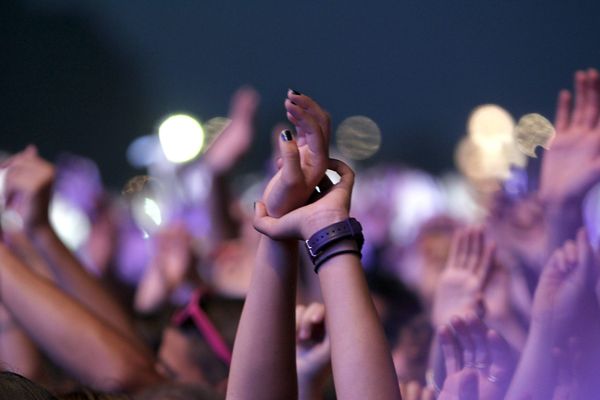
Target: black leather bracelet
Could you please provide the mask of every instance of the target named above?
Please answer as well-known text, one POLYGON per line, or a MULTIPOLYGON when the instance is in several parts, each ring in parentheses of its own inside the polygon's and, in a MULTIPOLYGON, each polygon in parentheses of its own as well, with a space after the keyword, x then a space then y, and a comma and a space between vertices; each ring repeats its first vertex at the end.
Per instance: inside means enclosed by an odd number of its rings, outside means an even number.
POLYGON ((305 241, 308 252, 313 264, 316 264, 325 249, 343 239, 352 239, 356 241, 357 247, 357 251, 360 255, 364 241, 364 237, 362 233, 362 227, 356 219, 352 218, 348 218, 348 219, 335 223, 324 228, 312 235, 309 239, 305 241))

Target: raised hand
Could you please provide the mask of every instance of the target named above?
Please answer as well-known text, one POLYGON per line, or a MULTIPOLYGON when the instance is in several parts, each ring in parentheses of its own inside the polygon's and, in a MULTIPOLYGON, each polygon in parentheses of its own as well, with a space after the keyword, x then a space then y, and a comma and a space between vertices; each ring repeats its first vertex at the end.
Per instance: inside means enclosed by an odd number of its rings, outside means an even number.
POLYGON ((446 325, 439 330, 439 338, 445 362, 447 377, 441 392, 439 399, 470 398, 492 400, 499 400, 504 399, 515 365, 509 346, 500 335, 486 326, 475 313, 471 312, 463 318, 453 317, 450 326, 446 325))
POLYGON ((290 131, 283 131, 280 142, 281 168, 269 183, 262 198, 269 216, 278 217, 306 203, 314 189, 324 176, 327 166, 330 129, 329 115, 315 102, 309 97, 290 90, 285 101, 285 106, 288 119, 296 127, 297 135, 297 141, 294 140, 290 131))
POLYGON ((313 303, 308 306, 298 305, 296 308, 296 360, 299 390, 299 399, 304 400, 322 398, 322 390, 324 382, 331 372, 331 350, 329 338, 325 330, 325 309, 322 303, 313 303))
POLYGON ((593 288, 595 279, 593 254, 587 240, 587 236, 584 230, 580 228, 576 241, 567 241, 562 248, 556 250, 545 267, 535 293, 532 311, 532 324, 541 330, 558 345, 564 342, 569 335, 582 328, 589 316, 593 315, 597 306, 594 301, 593 288))
POLYGON ((448 323, 451 315, 463 315, 469 311, 474 310, 481 314, 483 313, 482 305, 484 287, 488 280, 492 265, 495 246, 486 239, 482 227, 462 229, 455 234, 446 266, 440 277, 434 299, 432 315, 432 319, 435 326, 439 326, 448 323))
POLYGON ((254 137, 253 121, 259 102, 259 95, 254 89, 247 87, 242 87, 236 91, 232 98, 230 107, 229 116, 231 121, 219 136, 215 139, 206 152, 203 158, 205 163, 215 175, 221 175, 231 170, 237 162, 249 149, 254 137))
MULTIPOLYGON (((260 232, 276 240, 295 239, 306 239, 323 227, 348 218, 354 175, 353 171, 342 161, 330 159, 329 168, 335 171, 341 176, 341 180, 321 199, 317 202, 294 210, 277 219, 268 215, 265 205, 261 202, 256 202, 254 224, 255 228, 260 232)), ((299 174, 300 167, 297 159, 286 161, 290 163, 282 168, 293 174, 299 174)))
POLYGON ((9 159, 4 166, 7 170, 5 180, 5 194, 7 202, 6 206, 7 210, 13 210, 21 217, 24 228, 29 231, 42 227, 49 226, 49 217, 48 211, 51 195, 52 186, 54 182, 55 172, 53 165, 39 157, 35 146, 29 146, 22 152, 9 159))
POLYGON ((573 107, 571 93, 566 90, 561 91, 559 95, 555 122, 556 136, 550 150, 546 151, 543 158, 540 182, 540 195, 544 201, 560 205, 575 204, 581 201, 586 192, 600 179, 600 127, 598 119, 600 112, 600 81, 598 71, 590 69, 586 71, 577 71, 575 75, 575 97, 573 107))

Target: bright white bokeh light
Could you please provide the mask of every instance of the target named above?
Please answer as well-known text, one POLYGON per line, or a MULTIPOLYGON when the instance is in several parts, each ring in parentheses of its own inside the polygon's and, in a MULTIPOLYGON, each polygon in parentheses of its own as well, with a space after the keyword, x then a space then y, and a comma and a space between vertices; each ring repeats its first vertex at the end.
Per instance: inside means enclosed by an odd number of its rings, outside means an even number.
POLYGON ((68 201, 58 196, 54 196, 50 205, 49 213, 50 223, 61 240, 70 250, 75 251, 81 247, 88 239, 91 232, 91 223, 85 212, 68 201))
POLYGON ((156 226, 160 226, 162 222, 162 217, 160 208, 157 203, 153 200, 149 198, 144 198, 144 211, 147 216, 153 221, 156 226))
POLYGON ((468 133, 472 141, 480 147, 484 148, 501 149, 507 143, 512 143, 514 140, 513 132, 515 124, 514 120, 510 113, 500 106, 493 104, 485 104, 474 109, 469 118, 468 125, 468 133))
POLYGON ((183 163, 192 160, 203 150, 205 134, 202 127, 196 119, 188 115, 182 114, 176 114, 170 116, 163 121, 159 127, 158 133, 161 146, 166 158, 173 163, 183 163))

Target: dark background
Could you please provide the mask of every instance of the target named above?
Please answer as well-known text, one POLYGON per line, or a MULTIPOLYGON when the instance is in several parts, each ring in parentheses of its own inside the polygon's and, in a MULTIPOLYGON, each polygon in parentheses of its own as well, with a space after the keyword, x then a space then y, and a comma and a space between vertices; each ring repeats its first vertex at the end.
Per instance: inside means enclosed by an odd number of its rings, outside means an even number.
POLYGON ((494 102, 507 108, 516 117, 534 111, 552 118, 557 90, 571 85, 572 72, 579 67, 600 66, 600 1, 370 1, 250 1, 0 0, 0 148, 13 152, 32 142, 39 146, 43 155, 52 159, 61 149, 85 155, 99 162, 106 182, 117 188, 134 172, 127 164, 124 150, 135 137, 153 132, 160 118, 173 111, 189 111, 204 119, 227 113, 229 97, 241 84, 251 84, 261 93, 262 101, 258 121, 258 140, 243 166, 259 168, 268 151, 270 126, 284 116, 281 105, 288 86, 313 96, 331 112, 335 125, 348 115, 363 114, 375 120, 383 131, 383 148, 370 162, 397 160, 436 172, 453 168, 453 147, 464 131, 469 111, 478 104, 494 102))

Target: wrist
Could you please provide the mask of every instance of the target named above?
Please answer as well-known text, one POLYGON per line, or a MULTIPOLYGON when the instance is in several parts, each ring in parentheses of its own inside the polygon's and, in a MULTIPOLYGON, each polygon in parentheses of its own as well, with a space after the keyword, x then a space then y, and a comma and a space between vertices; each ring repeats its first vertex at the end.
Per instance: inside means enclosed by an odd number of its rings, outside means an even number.
POLYGON ((331 225, 350 218, 348 212, 344 210, 321 210, 323 211, 318 211, 307 216, 302 225, 301 229, 301 233, 304 240, 308 240, 317 232, 331 225))

